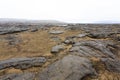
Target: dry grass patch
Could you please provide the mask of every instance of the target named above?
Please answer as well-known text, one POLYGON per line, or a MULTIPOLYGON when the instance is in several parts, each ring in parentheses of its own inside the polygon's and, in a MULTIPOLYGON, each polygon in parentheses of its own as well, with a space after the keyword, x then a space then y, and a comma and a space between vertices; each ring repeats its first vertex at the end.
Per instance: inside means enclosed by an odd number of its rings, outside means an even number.
MULTIPOLYGON (((8 42, 3 40, 4 41, 0 41, 0 60, 9 59, 9 58, 24 57, 28 57, 43 56, 52 56, 52 54, 50 52, 52 47, 58 44, 58 43, 62 43, 61 42, 53 41, 55 40, 51 39, 51 36, 55 36, 59 37, 62 41, 64 41, 66 37, 71 36, 77 35, 82 32, 79 30, 64 30, 66 31, 62 34, 55 35, 51 34, 49 34, 49 31, 52 30, 63 30, 65 29, 58 27, 59 28, 52 27, 54 28, 50 28, 47 30, 40 30, 35 32, 31 32, 29 31, 20 33, 16 33, 18 38, 22 39, 20 40, 22 41, 18 44, 12 46, 8 45, 8 42)), ((9 34, 7 35, 0 35, 0 38, 3 38, 9 35, 16 35, 14 34, 9 34)))

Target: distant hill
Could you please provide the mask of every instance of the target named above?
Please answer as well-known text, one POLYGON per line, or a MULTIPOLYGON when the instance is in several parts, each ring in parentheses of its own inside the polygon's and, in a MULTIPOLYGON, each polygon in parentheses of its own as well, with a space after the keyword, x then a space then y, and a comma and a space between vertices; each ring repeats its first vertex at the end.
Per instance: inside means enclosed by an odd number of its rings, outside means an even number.
POLYGON ((32 20, 20 19, 6 18, 0 18, 0 22, 1 24, 8 23, 24 23, 37 24, 65 24, 65 22, 63 22, 55 20, 32 20))

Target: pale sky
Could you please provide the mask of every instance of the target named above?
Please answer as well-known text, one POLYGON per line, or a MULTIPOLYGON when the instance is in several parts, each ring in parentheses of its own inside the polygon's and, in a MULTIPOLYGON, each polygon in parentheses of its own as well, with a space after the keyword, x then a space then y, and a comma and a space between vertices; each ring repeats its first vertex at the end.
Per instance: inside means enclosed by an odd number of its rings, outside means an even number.
POLYGON ((0 18, 15 18, 26 19, 43 20, 58 20, 68 22, 88 22, 109 20, 114 21, 120 21, 120 0, 0 0, 0 18))

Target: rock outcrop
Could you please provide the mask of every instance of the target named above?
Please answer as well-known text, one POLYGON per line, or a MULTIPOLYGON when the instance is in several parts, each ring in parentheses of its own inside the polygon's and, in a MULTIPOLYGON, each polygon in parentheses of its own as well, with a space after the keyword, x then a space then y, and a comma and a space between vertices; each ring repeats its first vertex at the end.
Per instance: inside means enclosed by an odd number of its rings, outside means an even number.
POLYGON ((96 75, 96 72, 94 68, 93 68, 91 63, 89 59, 77 56, 71 55, 67 55, 69 56, 66 56, 62 59, 52 64, 45 69, 47 70, 45 70, 39 74, 39 78, 37 79, 42 80, 80 80, 84 77, 88 75, 96 75))

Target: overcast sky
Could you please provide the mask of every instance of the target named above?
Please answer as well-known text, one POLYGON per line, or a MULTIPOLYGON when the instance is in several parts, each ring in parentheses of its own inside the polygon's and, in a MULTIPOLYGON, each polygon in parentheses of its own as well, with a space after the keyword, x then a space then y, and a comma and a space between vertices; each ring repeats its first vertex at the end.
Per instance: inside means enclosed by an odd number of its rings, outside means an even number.
POLYGON ((46 20, 57 20, 69 22, 86 22, 103 21, 120 21, 120 0, 0 0, 0 18, 12 18, 29 19, 46 20))

